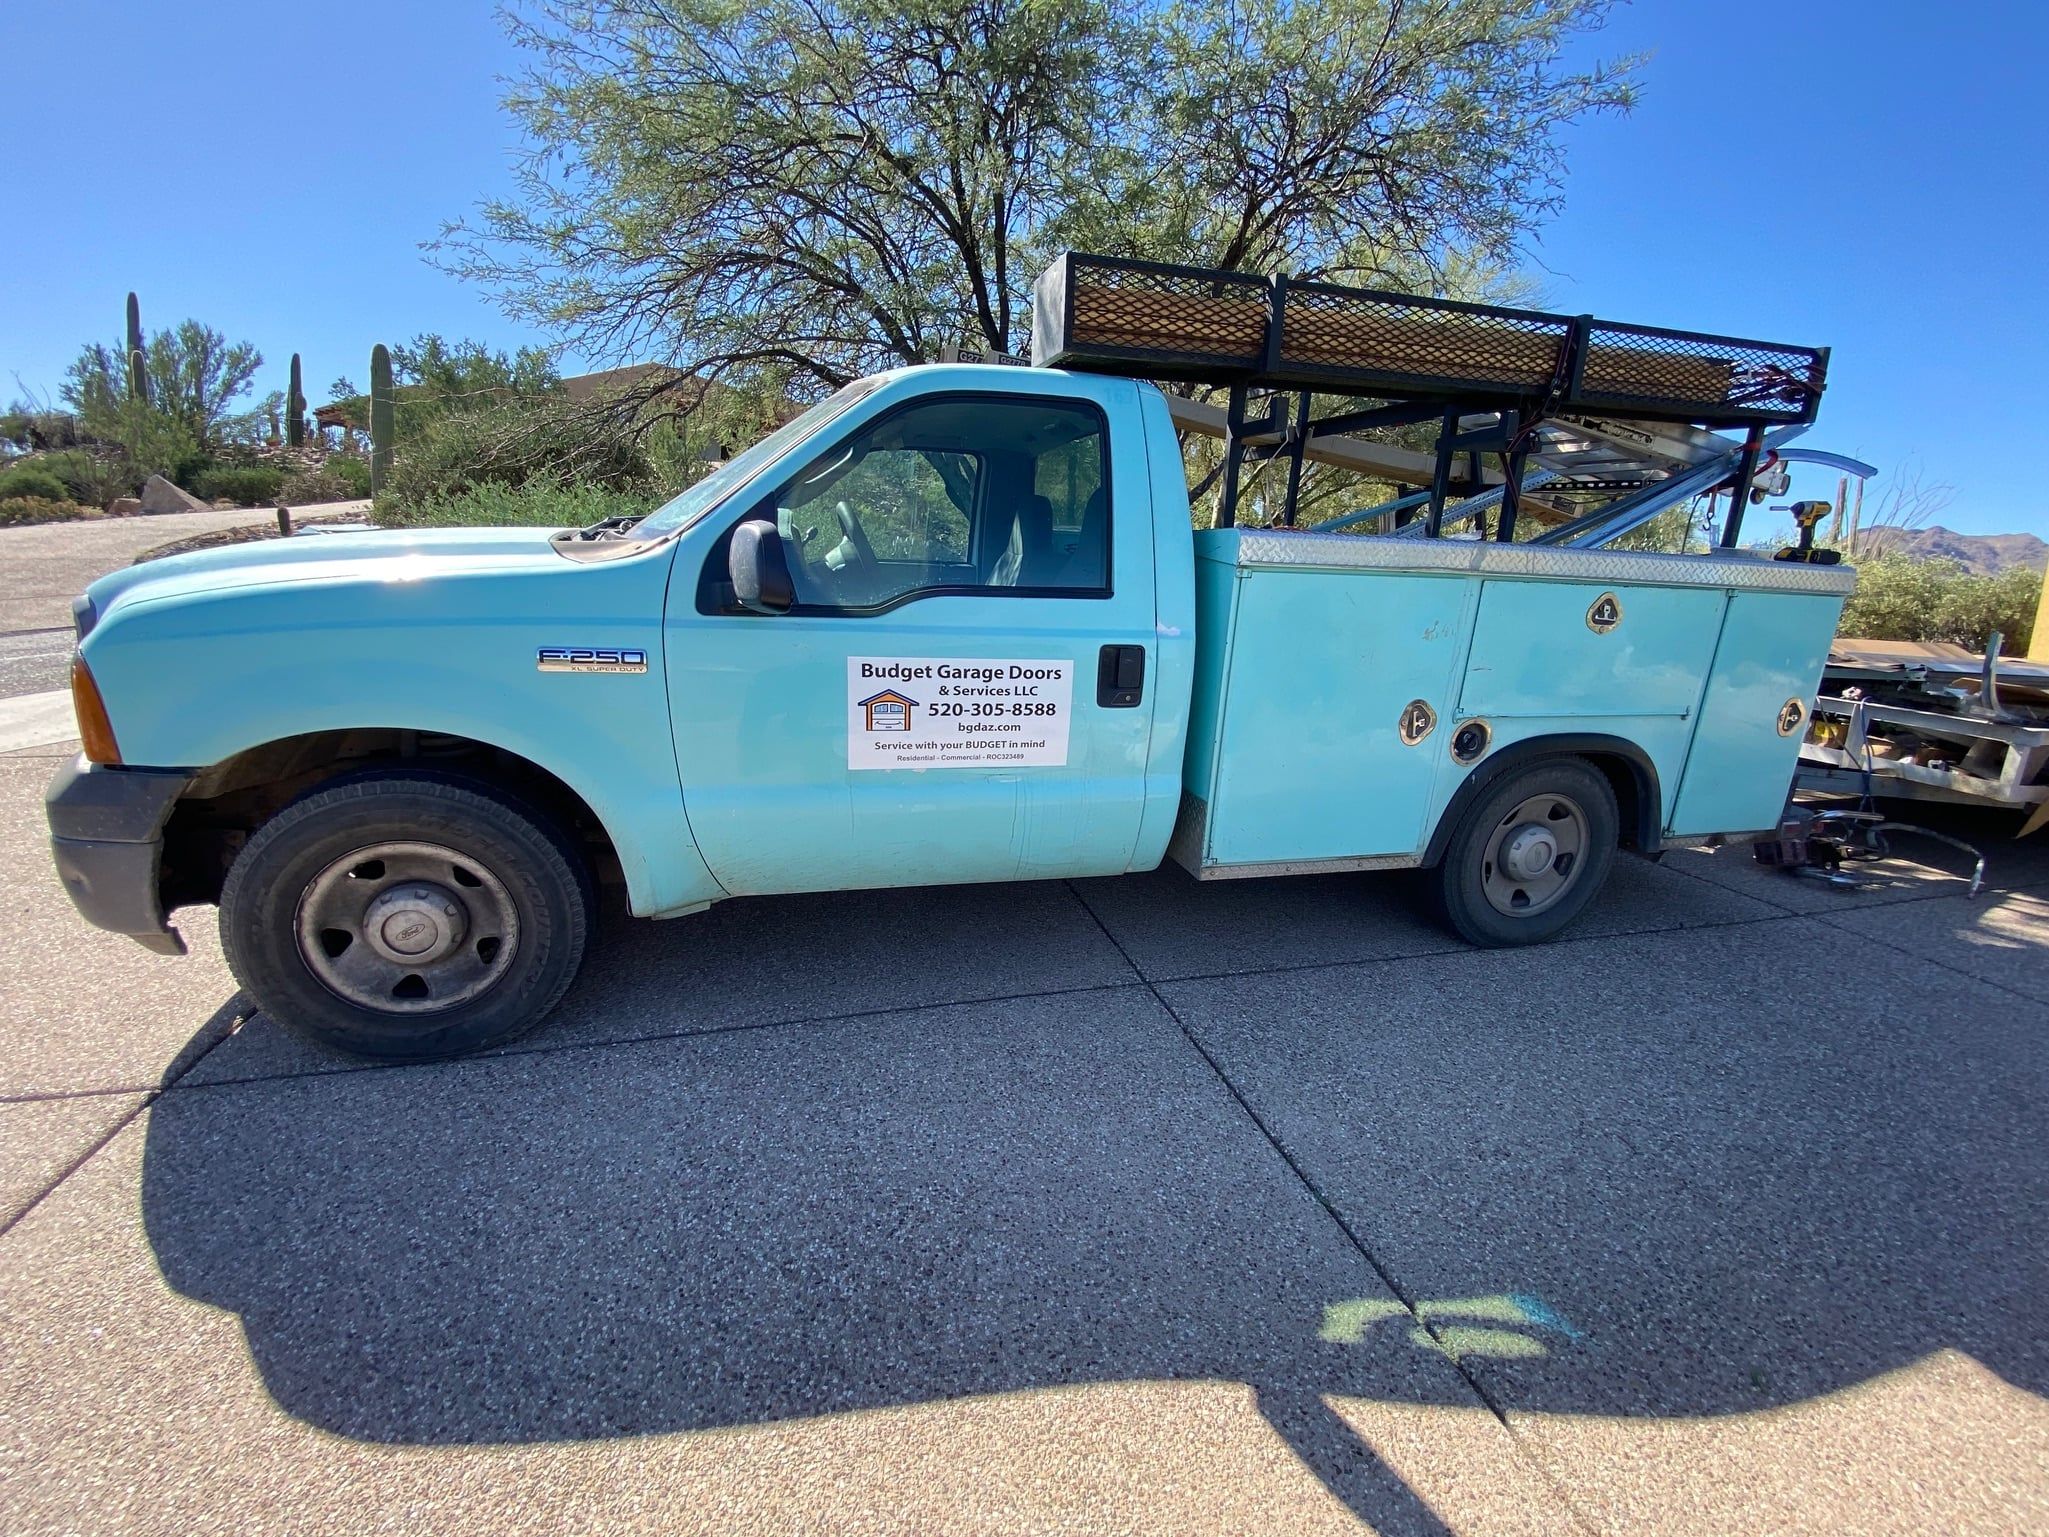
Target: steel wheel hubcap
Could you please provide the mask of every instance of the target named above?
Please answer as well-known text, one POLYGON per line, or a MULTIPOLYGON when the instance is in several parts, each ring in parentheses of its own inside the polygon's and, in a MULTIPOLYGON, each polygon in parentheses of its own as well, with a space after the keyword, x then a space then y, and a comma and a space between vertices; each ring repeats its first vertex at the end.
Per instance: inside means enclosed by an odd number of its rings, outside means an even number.
POLYGON ((394 841, 365 846, 334 861, 317 874, 303 892, 294 924, 298 951, 311 973, 329 990, 351 1004, 381 1013, 412 1015, 434 1013, 471 1000, 497 983, 509 969, 520 937, 517 909, 505 884, 480 860, 438 844, 394 841))
POLYGON ((1575 885, 1588 841, 1586 817, 1581 807, 1567 795, 1547 793, 1527 798, 1511 809, 1496 827, 1489 840, 1483 864, 1483 889, 1489 904, 1504 915, 1530 917, 1556 904, 1575 885))

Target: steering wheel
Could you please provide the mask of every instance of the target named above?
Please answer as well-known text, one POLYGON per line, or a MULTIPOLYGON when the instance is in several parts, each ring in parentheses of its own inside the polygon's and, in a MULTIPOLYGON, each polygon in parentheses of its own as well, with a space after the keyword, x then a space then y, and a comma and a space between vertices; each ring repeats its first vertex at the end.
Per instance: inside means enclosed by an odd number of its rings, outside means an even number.
POLYGON ((836 503, 834 510, 837 521, 854 558, 851 563, 864 578, 871 580, 879 576, 879 563, 871 543, 844 499, 836 503))

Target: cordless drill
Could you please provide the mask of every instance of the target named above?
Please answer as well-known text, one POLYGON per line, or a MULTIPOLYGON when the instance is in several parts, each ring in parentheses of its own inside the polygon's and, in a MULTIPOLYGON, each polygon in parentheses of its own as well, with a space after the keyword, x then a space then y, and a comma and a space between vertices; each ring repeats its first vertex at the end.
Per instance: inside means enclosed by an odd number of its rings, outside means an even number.
POLYGON ((1839 551, 1816 548, 1814 544, 1816 530, 1821 520, 1833 510, 1831 502, 1819 500, 1804 500, 1772 509, 1790 513, 1798 530, 1798 545, 1779 548, 1774 557, 1778 561, 1831 565, 1840 563, 1841 556, 1839 551))

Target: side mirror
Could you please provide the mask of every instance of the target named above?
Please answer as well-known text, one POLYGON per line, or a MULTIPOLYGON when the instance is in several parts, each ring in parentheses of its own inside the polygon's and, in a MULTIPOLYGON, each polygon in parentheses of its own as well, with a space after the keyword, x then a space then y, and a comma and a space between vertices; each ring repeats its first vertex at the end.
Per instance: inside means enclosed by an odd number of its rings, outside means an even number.
POLYGON ((796 595, 784 548, 775 525, 767 520, 750 520, 736 525, 729 545, 729 574, 738 603, 751 612, 774 615, 786 613, 795 605, 796 595))

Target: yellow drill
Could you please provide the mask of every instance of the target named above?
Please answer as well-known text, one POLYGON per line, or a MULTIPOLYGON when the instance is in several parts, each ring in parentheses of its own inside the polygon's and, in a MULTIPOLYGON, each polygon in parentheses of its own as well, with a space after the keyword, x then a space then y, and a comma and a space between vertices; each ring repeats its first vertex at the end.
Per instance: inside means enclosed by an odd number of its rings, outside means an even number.
POLYGON ((1814 541, 1817 525, 1833 510, 1832 503, 1821 500, 1804 500, 1772 509, 1790 513, 1798 531, 1798 545, 1780 548, 1773 558, 1783 561, 1831 565, 1840 563, 1840 552, 1815 548, 1814 541))

